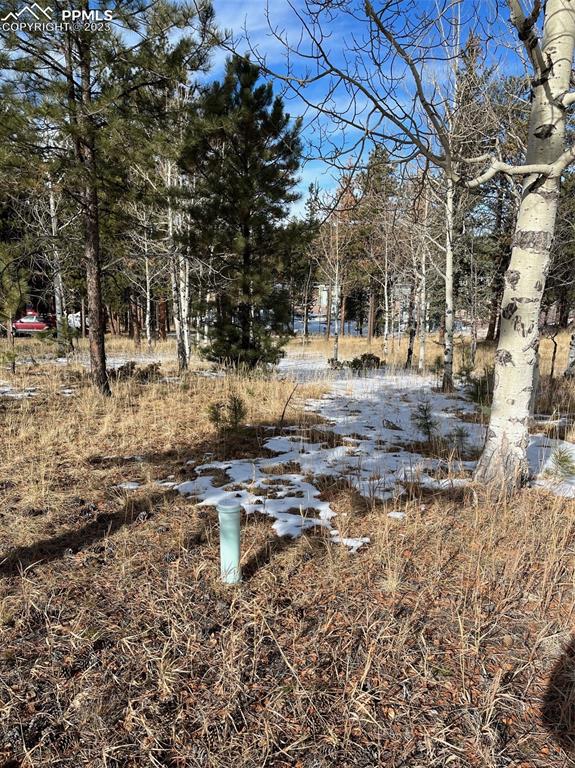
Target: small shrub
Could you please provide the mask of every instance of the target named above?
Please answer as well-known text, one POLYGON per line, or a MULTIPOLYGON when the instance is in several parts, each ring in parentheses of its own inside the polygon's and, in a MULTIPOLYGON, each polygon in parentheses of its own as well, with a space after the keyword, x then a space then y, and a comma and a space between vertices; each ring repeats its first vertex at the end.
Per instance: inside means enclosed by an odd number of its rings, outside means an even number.
POLYGON ((234 393, 230 393, 225 401, 221 401, 209 404, 207 412, 209 421, 218 431, 235 430, 239 428, 247 415, 247 409, 245 403, 241 397, 234 393))
POLYGON ((481 405, 491 405, 493 395, 494 381, 494 366, 485 366, 482 374, 471 377, 469 384, 469 391, 471 399, 475 402, 481 405))
POLYGON ((460 458, 464 453, 467 447, 469 436, 468 431, 462 426, 458 426, 451 431, 448 435, 448 437, 453 443, 457 454, 460 458))
POLYGON ((150 381, 154 381, 158 379, 160 375, 160 368, 161 364, 158 362, 153 362, 136 370, 134 376, 136 380, 142 383, 149 383, 150 381))
POLYGON ((444 367, 444 362, 442 354, 437 354, 430 368, 431 373, 435 375, 442 375, 444 367))
POLYGON ((382 365, 382 360, 376 355, 372 353, 364 353, 360 356, 354 358, 347 363, 347 366, 351 369, 357 371, 362 371, 375 369, 379 369, 382 365))
POLYGON ((246 406, 242 398, 238 395, 231 393, 228 397, 225 410, 226 413, 227 423, 232 429, 237 429, 245 419, 247 412, 246 406))
POLYGON ((133 379, 141 383, 146 383, 158 379, 160 372, 160 362, 154 362, 140 368, 138 368, 135 361, 128 361, 117 368, 108 370, 108 376, 111 381, 124 381, 128 379, 133 379))
POLYGON ((12 373, 15 374, 16 370, 16 364, 18 356, 15 351, 6 351, 1 353, 0 354, 0 365, 5 366, 9 366, 12 373))
POLYGON ((572 453, 569 449, 562 447, 558 447, 553 453, 551 457, 551 465, 547 472, 550 475, 561 480, 575 475, 575 460, 572 453))
POLYGON ((472 384, 472 375, 475 367, 472 358, 470 346, 464 346, 462 350, 462 360, 459 369, 458 374, 463 383, 468 386, 472 384))
POLYGON ((211 424, 219 431, 224 428, 225 420, 225 403, 221 402, 216 402, 208 404, 207 412, 208 418, 211 424))
POLYGON ((428 442, 432 441, 437 431, 439 425, 433 414, 431 402, 425 398, 419 402, 415 411, 411 416, 411 420, 415 425, 425 436, 428 442))
POLYGON ((128 379, 133 377, 136 367, 136 361, 128 361, 116 368, 108 371, 108 376, 110 380, 114 380, 119 381, 128 379))
POLYGON ((342 370, 344 367, 344 363, 334 358, 330 358, 329 360, 328 358, 328 363, 329 367, 333 370, 342 370))

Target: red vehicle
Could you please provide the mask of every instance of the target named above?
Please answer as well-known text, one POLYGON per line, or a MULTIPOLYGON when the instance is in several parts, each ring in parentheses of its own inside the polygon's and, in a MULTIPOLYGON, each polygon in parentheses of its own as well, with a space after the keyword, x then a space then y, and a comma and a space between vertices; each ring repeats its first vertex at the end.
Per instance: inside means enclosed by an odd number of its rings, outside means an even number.
POLYGON ((12 326, 14 335, 19 336, 30 336, 38 333, 54 331, 56 327, 55 319, 48 315, 42 315, 33 310, 27 310, 26 315, 14 322, 12 326))

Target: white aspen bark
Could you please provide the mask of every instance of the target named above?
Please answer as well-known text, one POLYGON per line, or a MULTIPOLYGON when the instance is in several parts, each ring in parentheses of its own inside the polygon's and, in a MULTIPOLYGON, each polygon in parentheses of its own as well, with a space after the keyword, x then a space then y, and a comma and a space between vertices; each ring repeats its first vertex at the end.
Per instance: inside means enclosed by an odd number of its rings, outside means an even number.
POLYGON ((61 342, 64 331, 64 314, 65 308, 63 285, 60 260, 57 246, 58 228, 58 221, 55 198, 51 181, 49 178, 48 182, 49 198, 49 207, 52 239, 53 277, 54 302, 55 308, 57 337, 61 342))
POLYGON ((191 346, 190 339, 190 285, 189 262, 185 255, 180 254, 178 258, 178 264, 179 274, 178 283, 181 327, 182 333, 182 340, 187 363, 189 362, 191 346))
POLYGON ((384 328, 383 349, 384 359, 388 354, 389 326, 390 314, 389 290, 388 285, 388 249, 387 238, 384 245, 384 279, 383 283, 384 295, 384 328))
POLYGON ((535 362, 533 370, 532 383, 533 381, 529 406, 529 416, 531 423, 535 414, 537 397, 540 378, 540 369, 539 352, 537 351, 535 358, 535 362))
POLYGON ((564 374, 565 378, 575 378, 575 331, 571 336, 568 355, 567 365, 564 374))
POLYGON ((339 275, 339 235, 338 220, 336 216, 335 229, 335 279, 334 286, 336 306, 335 309, 334 335, 333 354, 333 359, 338 362, 339 342, 340 321, 341 303, 341 293, 339 275))
POLYGON ((446 257, 445 272, 445 324, 444 347, 444 367, 442 389, 445 393, 453 390, 453 326, 454 316, 453 293, 453 238, 454 216, 454 185, 452 179, 448 177, 446 181, 446 202, 445 206, 446 218, 446 230, 445 253, 446 257))
POLYGON ((427 296, 426 273, 426 257, 425 250, 422 248, 421 263, 420 292, 419 301, 419 338, 418 361, 418 371, 423 372, 425 368, 426 342, 427 320, 427 296))
POLYGON ((147 236, 144 234, 145 266, 145 331, 148 348, 152 348, 151 310, 152 308, 151 297, 151 284, 148 251, 147 236))
MULTIPOLYGON (((525 179, 516 225, 510 265, 506 273, 501 312, 501 329, 495 364, 495 377, 493 401, 486 442, 475 476, 479 482, 496 484, 506 491, 513 491, 529 478, 527 456, 529 416, 539 341, 539 317, 554 232, 561 180, 555 175, 543 176, 534 174, 525 179)), ((564 153, 566 113, 559 99, 569 90, 575 41, 575 7, 570 0, 548 0, 546 6, 542 50, 545 69, 532 84, 533 89, 526 160, 527 164, 551 164, 564 153)))
MULTIPOLYGON (((169 247, 170 251, 170 268, 173 314, 178 361, 178 365, 180 372, 187 370, 188 366, 188 357, 184 341, 182 317, 182 311, 180 281, 180 260, 174 244, 174 234, 175 228, 173 207, 168 199, 167 222, 169 247)), ((166 186, 170 189, 172 182, 172 164, 168 160, 166 171, 166 186)))
POLYGON ((198 290, 198 294, 197 309, 194 322, 195 328, 195 335, 196 347, 199 348, 201 344, 201 338, 202 308, 204 305, 204 295, 205 297, 203 278, 203 264, 201 261, 199 267, 198 290))

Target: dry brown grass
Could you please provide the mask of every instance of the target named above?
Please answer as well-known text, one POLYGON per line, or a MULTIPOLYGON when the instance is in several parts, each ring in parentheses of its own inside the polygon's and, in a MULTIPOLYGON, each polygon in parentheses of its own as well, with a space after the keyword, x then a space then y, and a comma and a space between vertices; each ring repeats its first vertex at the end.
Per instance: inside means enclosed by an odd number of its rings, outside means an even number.
MULTIPOLYGON (((187 377, 183 382, 140 384, 130 381, 116 384, 113 399, 101 399, 74 367, 18 369, 20 383, 36 382, 41 395, 24 401, 0 401, 3 443, 0 459, 0 757, 1 768, 188 768, 331 767, 519 768, 575 765, 575 664, 565 648, 571 640, 575 581, 575 504, 528 490, 509 503, 489 505, 438 493, 422 498, 415 486, 398 507, 407 513, 404 522, 388 518, 389 506, 368 503, 340 481, 323 481, 322 492, 338 512, 338 526, 344 535, 370 535, 373 544, 353 557, 318 532, 294 541, 274 537, 269 520, 251 517, 243 523, 243 585, 226 589, 218 580, 217 520, 214 511, 197 507, 151 481, 171 475, 187 477, 186 459, 260 454, 267 427, 276 425, 294 384, 264 379, 187 377), (232 390, 241 392, 247 404, 249 425, 236 440, 218 435, 207 418, 207 405, 232 390), (125 479, 141 480, 143 486, 130 495, 112 486, 125 479), (76 397, 66 399, 58 393, 62 384, 78 387, 76 397)), ((288 410, 287 423, 303 421, 302 398, 321 394, 322 384, 301 388, 288 410)))
MULTIPOLYGON (((382 338, 374 338, 372 344, 368 346, 366 337, 346 336, 339 338, 339 355, 342 360, 347 360, 360 355, 365 352, 371 352, 387 360, 388 364, 401 367, 406 361, 408 342, 406 334, 402 334, 399 340, 390 338, 388 342, 388 355, 383 355, 382 338)), ((304 348, 301 339, 292 341, 290 346, 294 349, 305 349, 314 354, 320 354, 328 358, 332 357, 333 349, 333 337, 328 343, 323 336, 312 336, 304 348)), ((561 377, 567 362, 570 334, 566 330, 557 336, 557 352, 555 370, 555 376, 561 377)), ((431 369, 436 362, 443 360, 443 347, 437 334, 429 334, 426 343, 426 366, 431 369)), ((476 370, 481 371, 487 366, 492 366, 495 344, 479 342, 476 360, 476 370)), ((550 373, 553 343, 549 337, 542 337, 540 345, 541 373, 546 376, 550 373)), ((455 340, 454 367, 457 372, 461 369, 466 351, 469 347, 470 338, 456 333, 455 340)), ((418 344, 416 339, 413 362, 417 365, 418 357, 418 344)))

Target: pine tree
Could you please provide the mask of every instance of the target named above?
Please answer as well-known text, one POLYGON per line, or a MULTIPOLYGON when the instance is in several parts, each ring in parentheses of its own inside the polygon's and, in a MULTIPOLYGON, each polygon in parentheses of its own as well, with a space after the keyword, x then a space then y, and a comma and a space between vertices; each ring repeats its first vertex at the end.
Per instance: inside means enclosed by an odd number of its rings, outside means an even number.
MULTIPOLYGON (((182 3, 128 0, 114 8, 114 24, 105 24, 103 30, 94 30, 88 25, 56 26, 56 30, 0 30, 0 37, 4 44, 4 54, 0 59, 0 71, 28 101, 38 134, 32 151, 60 159, 68 195, 76 202, 82 224, 82 259, 85 271, 90 335, 90 359, 94 382, 103 394, 111 394, 106 371, 105 338, 105 317, 102 285, 104 200, 114 185, 121 187, 106 161, 106 147, 114 146, 115 160, 119 153, 118 126, 131 120, 135 125, 140 119, 136 97, 139 92, 164 87, 172 73, 172 59, 195 60, 206 52, 205 32, 212 19, 211 6, 203 1, 193 6, 182 3), (186 34, 167 48, 167 43, 174 30, 190 27, 193 23, 200 30, 199 39, 192 41, 186 34), (138 42, 128 39, 132 34, 138 42)), ((52 11, 58 20, 66 3, 54 0, 52 11)), ((94 4, 81 0, 81 11, 95 10, 94 4)), ((10 0, 6 5, 15 10, 18 4, 10 0)))
POLYGON ((289 203, 298 199, 294 189, 301 155, 300 120, 292 122, 284 109, 282 99, 274 96, 271 83, 259 83, 260 71, 255 64, 234 56, 227 62, 225 78, 208 89, 192 115, 182 162, 196 196, 190 210, 195 227, 190 236, 192 248, 205 254, 221 277, 211 294, 210 312, 214 315, 207 352, 208 359, 253 365, 259 362, 276 362, 288 337, 290 320, 289 286, 281 282, 282 224, 286 217, 289 203))

